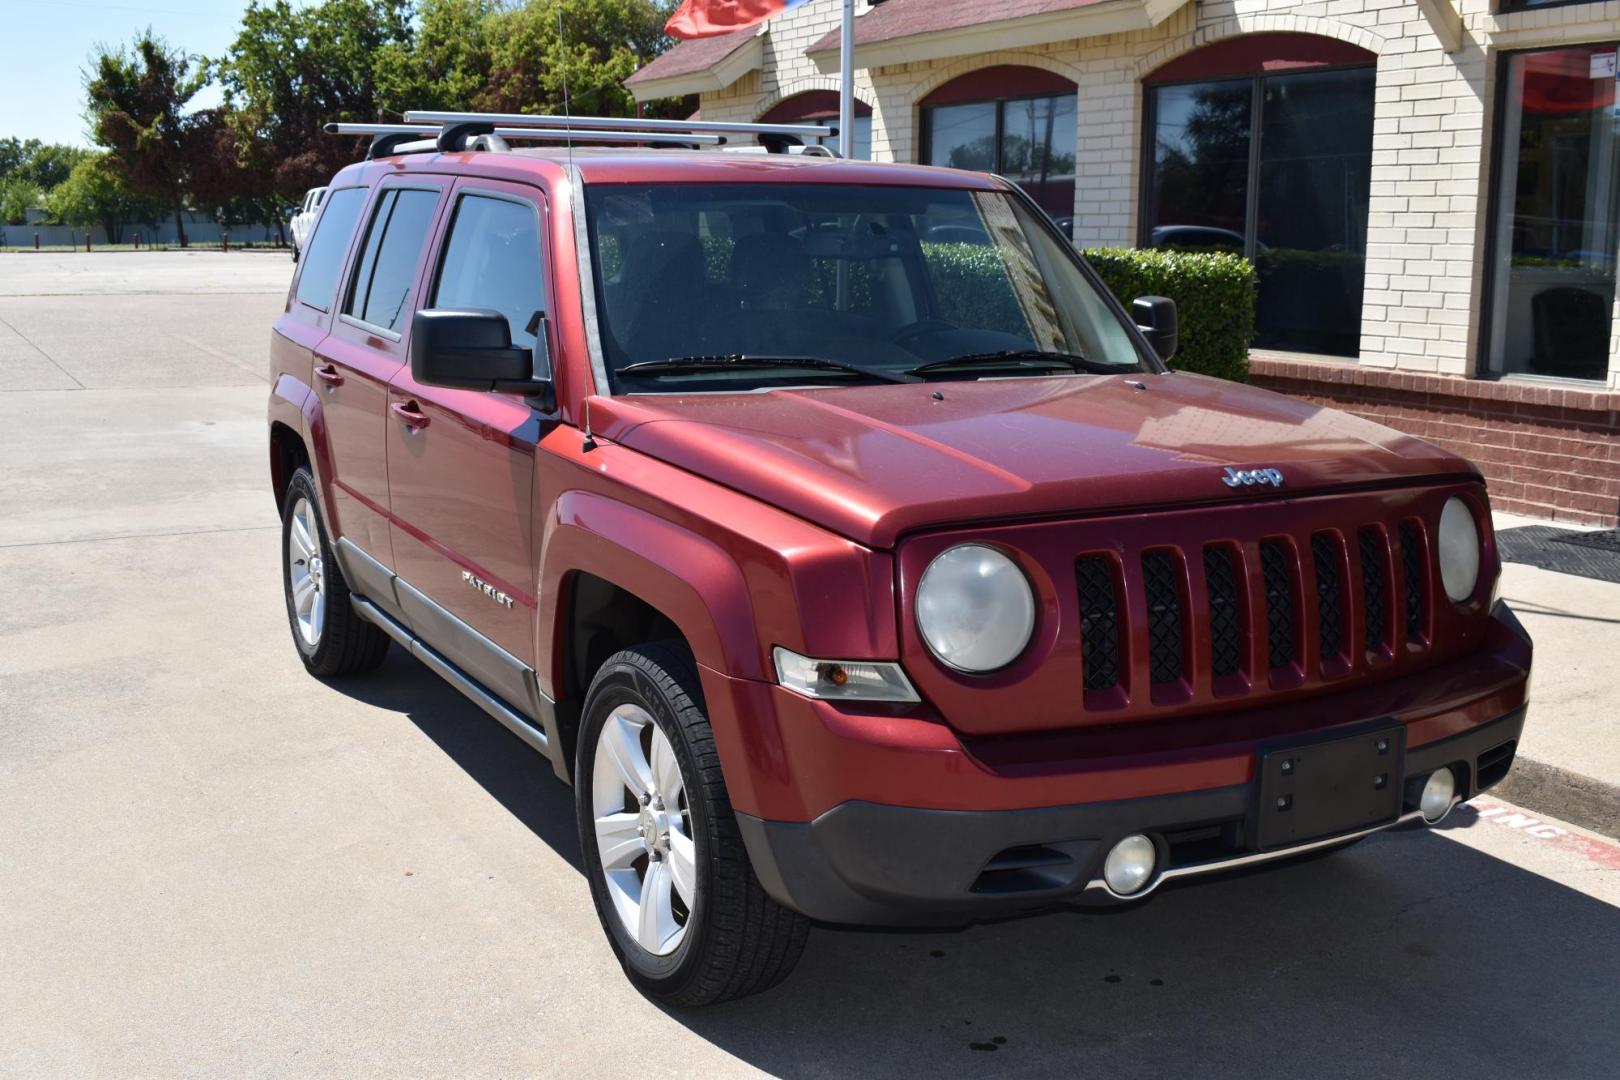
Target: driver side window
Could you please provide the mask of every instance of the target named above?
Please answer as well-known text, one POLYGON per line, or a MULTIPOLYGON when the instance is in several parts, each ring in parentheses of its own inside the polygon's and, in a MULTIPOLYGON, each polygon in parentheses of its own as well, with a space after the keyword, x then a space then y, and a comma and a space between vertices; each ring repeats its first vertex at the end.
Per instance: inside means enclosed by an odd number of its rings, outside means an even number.
POLYGON ((532 203, 498 196, 468 193, 458 199, 430 303, 431 308, 497 310, 507 318, 514 346, 531 347, 536 343, 538 320, 546 305, 537 210, 532 203))

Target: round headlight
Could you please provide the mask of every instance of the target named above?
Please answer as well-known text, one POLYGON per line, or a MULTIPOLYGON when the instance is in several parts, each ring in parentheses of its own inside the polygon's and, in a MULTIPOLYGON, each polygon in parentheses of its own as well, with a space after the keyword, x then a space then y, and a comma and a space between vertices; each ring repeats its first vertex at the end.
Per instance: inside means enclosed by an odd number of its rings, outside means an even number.
POLYGON ((1446 502, 1441 516, 1438 537, 1438 550, 1442 581, 1447 594, 1453 602, 1463 603, 1473 595, 1477 584, 1480 566, 1480 541, 1473 513, 1462 498, 1454 496, 1446 502))
POLYGON ((929 649, 948 666, 967 672, 989 672, 1007 665, 1023 651, 1033 632, 1035 613, 1034 595, 1024 574, 1012 560, 994 548, 974 543, 950 548, 932 561, 919 582, 915 605, 918 627, 929 649))

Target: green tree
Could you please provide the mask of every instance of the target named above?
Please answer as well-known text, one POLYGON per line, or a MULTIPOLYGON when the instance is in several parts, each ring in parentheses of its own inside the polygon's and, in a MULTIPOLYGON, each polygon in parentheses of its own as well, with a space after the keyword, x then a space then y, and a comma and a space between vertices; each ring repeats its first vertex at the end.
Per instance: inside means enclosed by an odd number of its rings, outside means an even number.
POLYGON ((252 1, 243 15, 242 28, 224 56, 213 62, 245 164, 260 173, 268 190, 290 202, 298 199, 307 188, 325 184, 336 170, 363 155, 364 141, 323 135, 322 126, 329 121, 373 122, 399 119, 400 103, 384 98, 382 71, 399 72, 401 49, 408 53, 414 40, 413 7, 407 0, 332 0, 296 9, 288 0, 252 1))
POLYGON ((170 48, 165 41, 148 30, 137 37, 130 48, 120 46, 114 51, 103 46, 86 76, 89 115, 95 140, 111 152, 110 160, 132 193, 162 201, 173 210, 178 233, 184 237, 182 218, 191 150, 185 107, 206 82, 206 71, 185 51, 170 48))
POLYGON ((378 58, 379 95, 401 111, 411 108, 461 111, 469 109, 488 85, 495 52, 495 42, 509 11, 499 0, 423 0, 418 9, 414 40, 391 44, 378 58))
POLYGON ((497 112, 562 113, 565 78, 572 112, 584 115, 627 116, 635 113, 635 101, 622 83, 631 74, 670 45, 663 28, 673 5, 665 0, 532 0, 501 15, 494 39, 493 60, 486 88, 474 98, 476 109, 497 112), (559 11, 562 17, 562 33, 559 37, 559 11))
POLYGON ((12 137, 0 140, 0 179, 13 178, 24 180, 48 190, 64 181, 75 164, 90 153, 86 149, 60 144, 46 144, 36 139, 22 140, 12 137))
POLYGON ((75 165, 66 179, 48 194, 48 208, 53 217, 69 225, 86 228, 101 225, 110 243, 121 243, 125 226, 131 222, 151 219, 161 212, 161 207, 149 200, 142 200, 128 190, 121 172, 106 154, 87 154, 75 165))
POLYGON ((21 225, 26 223, 26 214, 29 209, 41 205, 43 194, 42 189, 31 181, 17 177, 0 178, 0 222, 9 225, 21 225))

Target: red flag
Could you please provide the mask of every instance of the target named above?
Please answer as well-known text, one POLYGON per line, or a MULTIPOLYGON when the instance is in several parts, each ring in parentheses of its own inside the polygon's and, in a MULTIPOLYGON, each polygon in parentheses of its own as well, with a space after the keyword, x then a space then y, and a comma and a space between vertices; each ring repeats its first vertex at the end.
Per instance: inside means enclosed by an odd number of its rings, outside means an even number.
POLYGON ((685 0, 666 23, 666 31, 674 37, 687 40, 719 36, 756 24, 801 4, 806 0, 685 0))

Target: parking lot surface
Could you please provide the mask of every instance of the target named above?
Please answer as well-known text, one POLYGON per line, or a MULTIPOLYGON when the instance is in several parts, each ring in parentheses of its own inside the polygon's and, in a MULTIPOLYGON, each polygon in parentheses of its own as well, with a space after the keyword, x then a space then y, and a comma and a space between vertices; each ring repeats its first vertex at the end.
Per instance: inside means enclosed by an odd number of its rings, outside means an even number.
MULTIPOLYGON (((772 993, 700 1012, 660 1010, 623 979, 596 922, 580 867, 569 794, 539 757, 398 649, 374 675, 326 684, 304 675, 287 635, 264 432, 266 346, 292 267, 284 255, 159 253, 0 256, 0 1013, 0 1076, 785 1076, 1612 1077, 1620 1070, 1620 845, 1520 808, 1481 798, 1434 831, 1383 834, 1330 858, 1163 892, 1138 908, 1105 915, 1063 912, 941 935, 814 931, 798 973, 772 993)), ((1541 656, 1536 685, 1558 678, 1557 657, 1541 656)))

